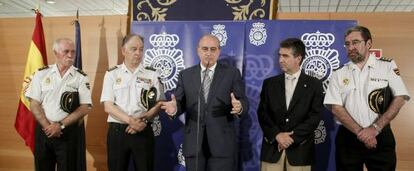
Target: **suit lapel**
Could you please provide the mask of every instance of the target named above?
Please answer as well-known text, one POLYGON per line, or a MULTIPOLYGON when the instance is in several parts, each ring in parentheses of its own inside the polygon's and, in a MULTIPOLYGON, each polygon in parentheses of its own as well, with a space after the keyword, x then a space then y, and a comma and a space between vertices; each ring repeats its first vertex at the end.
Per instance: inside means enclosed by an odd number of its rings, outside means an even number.
POLYGON ((201 93, 199 92, 201 87, 201 67, 199 65, 195 68, 194 72, 191 72, 191 78, 193 79, 190 79, 195 81, 191 83, 188 84, 192 85, 191 84, 193 85, 188 87, 192 87, 196 90, 193 91, 196 92, 197 94, 201 93))
MULTIPOLYGON (((275 95, 270 97, 281 97, 281 104, 283 108, 283 109, 287 111, 286 101, 285 90, 285 79, 284 74, 282 75, 284 76, 276 77, 275 83, 276 81, 276 87, 274 87, 275 93, 275 95)), ((271 101, 278 102, 278 100, 277 100, 273 100, 271 101)), ((280 105, 278 104, 273 104, 276 105, 280 105)))
MULTIPOLYGON (((214 95, 216 90, 220 87, 217 86, 221 84, 219 84, 225 76, 223 75, 219 76, 218 74, 222 74, 226 73, 222 71, 223 69, 221 65, 217 63, 217 65, 215 69, 212 82, 210 88, 207 101, 207 104, 209 104, 213 95, 214 95)), ((229 95, 230 97, 230 94, 229 95)))
POLYGON ((299 79, 295 88, 291 101, 289 105, 289 107, 288 111, 292 110, 292 109, 295 105, 299 99, 301 95, 304 95, 306 90, 307 90, 308 86, 307 84, 307 80, 303 72, 302 72, 299 77, 299 79))

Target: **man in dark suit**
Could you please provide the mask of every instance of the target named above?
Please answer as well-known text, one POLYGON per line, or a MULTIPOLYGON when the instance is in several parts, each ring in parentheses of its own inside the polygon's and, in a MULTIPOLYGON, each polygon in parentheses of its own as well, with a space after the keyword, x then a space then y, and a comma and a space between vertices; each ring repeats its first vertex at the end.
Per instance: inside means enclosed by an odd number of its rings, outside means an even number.
POLYGON ((314 131, 317 127, 320 120, 323 107, 323 89, 321 81, 307 75, 300 70, 300 66, 305 56, 305 46, 300 39, 290 38, 280 42, 279 57, 280 68, 285 73, 266 79, 263 84, 258 111, 259 122, 263 131, 264 135, 261 153, 261 171, 283 171, 285 167, 289 171, 297 170, 306 171, 310 171, 312 162, 314 157, 314 131))
POLYGON ((236 161, 237 147, 235 131, 233 121, 240 115, 248 111, 248 102, 245 93, 245 88, 239 70, 233 67, 222 64, 217 62, 220 52, 219 40, 214 35, 205 35, 200 39, 197 51, 200 61, 200 65, 196 65, 180 72, 177 86, 174 93, 171 97, 171 101, 162 103, 162 107, 172 118, 186 111, 184 131, 183 153, 185 157, 187 170, 191 171, 195 170, 200 171, 208 170, 213 171, 221 170, 232 171, 236 170, 236 161))

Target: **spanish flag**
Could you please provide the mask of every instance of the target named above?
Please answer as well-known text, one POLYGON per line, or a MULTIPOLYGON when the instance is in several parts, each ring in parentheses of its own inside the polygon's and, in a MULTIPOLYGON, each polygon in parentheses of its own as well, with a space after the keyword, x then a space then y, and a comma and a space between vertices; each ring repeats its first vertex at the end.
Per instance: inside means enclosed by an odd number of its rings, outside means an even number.
POLYGON ((34 152, 34 136, 36 121, 30 109, 30 102, 26 99, 25 94, 26 90, 32 79, 33 74, 40 68, 47 65, 47 60, 44 35, 41 18, 41 13, 36 10, 35 13, 36 15, 35 26, 30 45, 28 56, 24 73, 24 78, 22 90, 21 90, 15 123, 15 127, 17 131, 20 135, 25 140, 25 144, 31 148, 32 152, 34 152))

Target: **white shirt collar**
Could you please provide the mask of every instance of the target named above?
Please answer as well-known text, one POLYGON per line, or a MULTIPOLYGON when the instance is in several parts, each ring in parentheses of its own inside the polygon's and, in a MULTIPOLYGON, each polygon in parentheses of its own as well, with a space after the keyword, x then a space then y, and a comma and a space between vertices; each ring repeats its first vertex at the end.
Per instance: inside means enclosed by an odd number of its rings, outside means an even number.
MULTIPOLYGON (((65 73, 62 77, 62 78, 69 74, 72 75, 73 75, 75 71, 75 67, 72 65, 65 73)), ((52 73, 56 73, 56 74, 60 75, 59 69, 58 68, 57 63, 56 63, 52 65, 52 73)))
POLYGON ((300 76, 301 72, 300 68, 299 71, 298 71, 295 73, 291 75, 287 73, 285 73, 285 77, 286 79, 289 78, 296 78, 296 79, 300 76))
MULTIPOLYGON (((138 72, 139 71, 144 69, 144 67, 142 63, 142 61, 138 66, 132 73, 134 74, 138 72)), ((124 61, 121 65, 121 68, 126 72, 130 72, 127 67, 124 61)))
MULTIPOLYGON (((209 70, 213 72, 214 72, 217 65, 217 61, 213 66, 209 67, 209 70)), ((200 63, 201 68, 201 72, 202 72, 207 68, 205 67, 200 63)))

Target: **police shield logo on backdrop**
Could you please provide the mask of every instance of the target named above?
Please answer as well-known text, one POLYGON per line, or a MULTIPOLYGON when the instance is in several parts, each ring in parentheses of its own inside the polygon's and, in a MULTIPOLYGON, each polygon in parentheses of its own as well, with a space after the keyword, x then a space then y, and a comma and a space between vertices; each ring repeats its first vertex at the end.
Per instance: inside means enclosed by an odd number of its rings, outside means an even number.
POLYGON ((265 26, 265 24, 260 22, 257 22, 252 24, 252 28, 250 29, 249 36, 250 43, 256 46, 259 46, 265 44, 267 36, 267 32, 265 26))
MULTIPOLYGON (((338 68, 340 63, 339 58, 339 54, 337 50, 330 47, 335 41, 335 36, 331 33, 322 33, 317 31, 313 33, 306 33, 301 36, 301 39, 304 43, 306 47, 306 57, 303 62, 301 68, 306 74, 317 78, 323 82, 323 87, 325 91, 328 85, 328 81, 333 71, 338 68)), ((315 144, 319 144, 325 142, 326 134, 326 129, 324 125, 324 121, 321 120, 315 132, 315 144)))
POLYGON ((314 33, 306 33, 301 36, 301 39, 304 43, 306 47, 306 51, 307 55, 303 62, 301 67, 304 72, 308 75, 315 77, 323 81, 324 90, 326 90, 328 83, 328 81, 333 71, 338 68, 340 63, 339 58, 339 52, 335 49, 331 49, 330 47, 335 41, 335 36, 331 33, 322 33, 318 31, 314 33))
POLYGON ((213 31, 212 29, 211 34, 215 36, 219 39, 220 43, 221 48, 222 47, 226 45, 227 39, 228 39, 226 30, 225 29, 225 25, 217 24, 218 25, 213 25, 213 31))
POLYGON ((145 50, 145 54, 144 65, 152 67, 159 71, 161 76, 161 81, 164 86, 164 92, 171 90, 176 87, 176 83, 178 79, 178 73, 185 68, 184 64, 183 55, 183 51, 180 49, 176 49, 175 46, 179 43, 180 39, 176 34, 171 34, 164 33, 160 34, 152 34, 149 39, 149 41, 153 48, 145 50))

